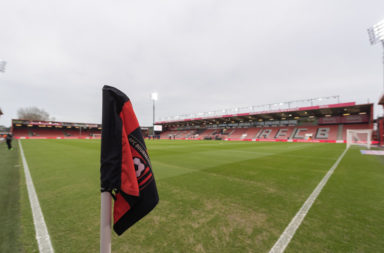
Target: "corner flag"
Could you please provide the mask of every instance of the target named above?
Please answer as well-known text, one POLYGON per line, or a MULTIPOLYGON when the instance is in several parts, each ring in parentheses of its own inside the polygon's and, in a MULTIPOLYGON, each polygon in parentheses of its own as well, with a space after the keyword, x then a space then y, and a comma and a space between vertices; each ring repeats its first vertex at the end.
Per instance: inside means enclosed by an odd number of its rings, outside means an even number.
POLYGON ((133 110, 130 100, 124 93, 114 87, 104 86, 103 91, 102 120, 101 163, 101 192, 108 192, 115 198, 113 212, 114 223, 113 227, 116 233, 120 235, 126 230, 150 212, 157 204, 159 199, 150 161, 138 121, 133 110))

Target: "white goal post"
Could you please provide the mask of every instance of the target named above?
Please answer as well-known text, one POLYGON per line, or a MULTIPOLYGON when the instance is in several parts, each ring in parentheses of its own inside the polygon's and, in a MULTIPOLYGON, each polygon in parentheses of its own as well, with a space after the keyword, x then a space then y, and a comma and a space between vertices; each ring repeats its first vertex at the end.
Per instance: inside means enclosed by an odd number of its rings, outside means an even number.
POLYGON ((366 147, 370 150, 371 144, 372 130, 370 129, 347 129, 347 136, 346 140, 347 148, 348 148, 352 145, 358 145, 366 147))

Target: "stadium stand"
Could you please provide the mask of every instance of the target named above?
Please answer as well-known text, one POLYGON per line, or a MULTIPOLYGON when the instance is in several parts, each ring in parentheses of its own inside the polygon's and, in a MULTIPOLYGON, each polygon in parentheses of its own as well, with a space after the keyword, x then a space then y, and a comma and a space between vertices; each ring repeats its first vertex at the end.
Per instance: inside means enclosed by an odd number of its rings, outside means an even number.
MULTIPOLYGON (((377 131, 376 136, 379 142, 379 145, 384 146, 384 115, 380 116, 382 117, 378 117, 377 122, 377 131)), ((384 93, 379 100, 378 104, 382 106, 383 106, 383 110, 384 108, 384 93)))
POLYGON ((12 122, 12 132, 15 138, 75 138, 93 138, 97 134, 100 138, 101 132, 101 124, 88 124, 80 123, 43 121, 22 120, 18 119, 14 119, 12 122))
POLYGON ((23 137, 29 136, 33 136, 33 135, 32 131, 28 130, 28 128, 19 128, 15 129, 15 127, 13 133, 14 137, 25 136, 23 137))
MULTIPOLYGON (((358 105, 354 102, 337 104, 296 108, 281 110, 245 113, 202 118, 197 118, 157 122, 156 125, 162 125, 163 132, 159 133, 160 139, 175 139, 222 140, 267 141, 288 141, 345 142, 347 129, 373 129, 373 104, 366 104, 358 105)), ((101 138, 101 125, 80 123, 49 121, 37 121, 14 119, 12 123, 12 131, 15 138, 101 138)), ((374 136, 383 139, 383 119, 377 121, 381 127, 374 136)))
MULTIPOLYGON (((276 139, 286 140, 291 139, 315 139, 338 140, 343 138, 337 138, 338 133, 339 125, 326 125, 319 127, 278 127, 256 128, 235 128, 230 135, 217 134, 217 130, 206 130, 203 134, 198 137, 203 140, 206 137, 212 137, 219 136, 229 140, 261 139, 271 140, 276 139)), ((170 131, 162 133, 161 138, 165 139, 164 136, 175 135, 177 139, 191 138, 191 136, 180 134, 178 136, 177 131, 170 131)), ((366 129, 368 125, 362 125, 360 126, 346 127, 344 130, 345 133, 347 129, 366 129)))
POLYGON ((163 126, 163 131, 161 138, 171 135, 175 136, 175 139, 190 139, 194 136, 198 139, 248 140, 261 141, 312 141, 341 142, 345 141, 347 129, 373 129, 373 104, 366 104, 358 105, 354 102, 344 103, 296 108, 278 111, 268 111, 249 113, 245 113, 212 117, 186 119, 155 122, 163 126))

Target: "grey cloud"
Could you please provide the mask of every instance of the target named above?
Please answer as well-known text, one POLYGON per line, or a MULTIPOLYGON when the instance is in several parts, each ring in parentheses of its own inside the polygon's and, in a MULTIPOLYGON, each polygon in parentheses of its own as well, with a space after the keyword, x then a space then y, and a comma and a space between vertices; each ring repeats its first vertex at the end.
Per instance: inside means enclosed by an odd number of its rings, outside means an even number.
POLYGON ((382 89, 381 48, 369 46, 366 28, 383 18, 384 3, 380 1, 306 1, 302 0, 280 1, 157 1, 53 1, 41 0, 33 1, 5 1, 0 12, 0 58, 8 60, 7 73, 0 73, 0 105, 4 113, 0 121, 0 125, 9 125, 18 108, 28 106, 37 106, 45 109, 59 121, 101 122, 101 88, 103 84, 114 85, 123 90, 131 98, 141 125, 152 124, 152 103, 149 96, 152 91, 158 91, 157 116, 160 117, 299 99, 340 94, 343 101, 376 102, 382 89))

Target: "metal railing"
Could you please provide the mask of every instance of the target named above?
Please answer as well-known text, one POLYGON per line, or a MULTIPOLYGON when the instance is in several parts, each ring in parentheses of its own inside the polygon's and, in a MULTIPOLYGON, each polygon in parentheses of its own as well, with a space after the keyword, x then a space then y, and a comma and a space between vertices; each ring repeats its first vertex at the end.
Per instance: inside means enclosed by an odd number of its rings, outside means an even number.
POLYGON ((333 96, 314 98, 290 101, 278 103, 265 104, 253 106, 242 107, 225 109, 206 112, 193 113, 189 114, 184 114, 175 116, 163 117, 158 119, 158 122, 178 121, 187 119, 206 118, 212 118, 221 116, 228 115, 248 113, 273 112, 282 110, 293 111, 299 107, 312 106, 322 105, 336 103, 340 103, 340 97, 338 94, 337 96, 333 96))

